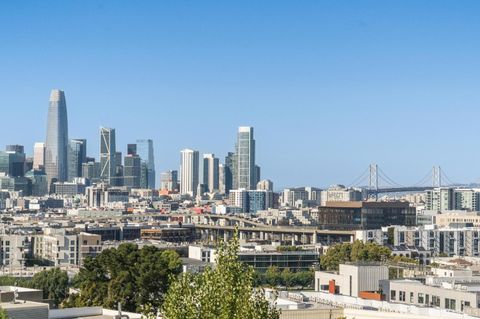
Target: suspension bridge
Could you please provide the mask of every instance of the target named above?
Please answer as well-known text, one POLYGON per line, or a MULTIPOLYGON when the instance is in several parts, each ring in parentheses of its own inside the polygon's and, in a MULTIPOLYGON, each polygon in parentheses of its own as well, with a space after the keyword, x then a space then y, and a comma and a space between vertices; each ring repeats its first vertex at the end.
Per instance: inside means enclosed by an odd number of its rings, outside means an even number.
POLYGON ((419 192, 439 187, 458 186, 463 186, 459 184, 452 182, 441 168, 440 166, 435 166, 420 180, 411 186, 402 185, 391 178, 376 164, 370 164, 366 170, 349 185, 352 187, 358 187, 366 190, 369 195, 377 195, 383 193, 419 192))

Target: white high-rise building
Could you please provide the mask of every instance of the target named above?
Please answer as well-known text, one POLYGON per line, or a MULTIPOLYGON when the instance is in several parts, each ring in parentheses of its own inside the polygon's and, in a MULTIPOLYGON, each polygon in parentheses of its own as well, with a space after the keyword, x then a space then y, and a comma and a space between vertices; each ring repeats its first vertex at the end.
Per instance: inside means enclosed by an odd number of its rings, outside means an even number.
POLYGON ((257 190, 260 190, 273 191, 273 182, 271 180, 265 179, 266 180, 262 180, 257 183, 257 190))
POLYGON ((180 176, 180 194, 185 195, 195 196, 196 194, 199 182, 199 152, 194 150, 189 149, 185 149, 181 151, 180 176))
POLYGON ((219 191, 219 159, 213 154, 204 154, 203 159, 203 183, 205 186, 207 192, 214 192, 219 191))
POLYGON ((236 171, 236 187, 239 189, 243 188, 247 190, 252 190, 256 189, 256 184, 258 181, 256 180, 255 157, 255 148, 254 131, 253 127, 239 127, 238 131, 236 149, 236 158, 237 162, 236 171))
POLYGON ((44 169, 45 161, 45 143, 41 142, 39 142, 34 144, 34 153, 33 168, 37 170, 39 170, 44 169))

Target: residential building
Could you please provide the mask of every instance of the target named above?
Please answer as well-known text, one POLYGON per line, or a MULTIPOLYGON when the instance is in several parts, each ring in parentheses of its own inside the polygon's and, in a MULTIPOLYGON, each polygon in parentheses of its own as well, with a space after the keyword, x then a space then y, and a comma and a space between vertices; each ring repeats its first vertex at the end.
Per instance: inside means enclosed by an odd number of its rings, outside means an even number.
POLYGON ((231 190, 229 194, 229 202, 231 206, 237 207, 241 208, 242 212, 248 213, 255 214, 259 211, 274 207, 273 206, 273 192, 269 191, 259 190, 251 190, 239 189, 237 190, 231 190))
POLYGON ((238 130, 236 149, 236 157, 237 165, 236 169, 237 179, 237 183, 236 188, 241 189, 252 190, 256 188, 255 159, 255 148, 254 131, 253 127, 247 127, 241 126, 238 130))
POLYGON ((257 183, 257 190, 260 190, 273 191, 273 182, 271 180, 265 179, 267 180, 261 180, 261 181, 257 183))
POLYGON ((195 196, 196 194, 199 182, 199 152, 194 150, 188 149, 181 150, 180 178, 180 194, 185 195, 195 196))
POLYGON ((160 189, 162 190, 166 190, 170 192, 174 192, 179 190, 178 185, 178 171, 174 170, 171 170, 161 173, 161 184, 160 189))
POLYGON ((321 199, 321 189, 312 187, 301 187, 299 188, 288 188, 283 191, 281 195, 281 206, 288 207, 294 207, 298 208, 302 207, 319 206, 321 199))
POLYGON ((203 184, 206 185, 206 192, 217 192, 219 189, 219 162, 218 158, 216 158, 214 154, 204 154, 203 159, 203 184))
POLYGON ((425 206, 425 210, 439 211, 452 210, 455 206, 455 199, 454 188, 446 187, 442 187, 429 190, 426 191, 425 206))

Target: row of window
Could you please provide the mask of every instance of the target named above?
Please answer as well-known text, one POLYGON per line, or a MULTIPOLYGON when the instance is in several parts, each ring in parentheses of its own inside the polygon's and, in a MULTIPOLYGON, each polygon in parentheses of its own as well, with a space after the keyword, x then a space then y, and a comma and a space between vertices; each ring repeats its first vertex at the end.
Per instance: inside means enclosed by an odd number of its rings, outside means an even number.
MULTIPOLYGON (((413 291, 408 294, 408 303, 415 304, 426 305, 436 307, 440 307, 441 300, 440 296, 431 295, 422 293, 417 293, 417 300, 415 300, 415 295, 413 291)), ((456 299, 445 298, 445 309, 456 310, 456 299)), ((398 301, 403 302, 407 302, 407 293, 404 291, 398 291, 398 301)), ((390 298, 392 302, 397 300, 397 290, 391 290, 390 298)), ((463 311, 464 307, 469 307, 471 302, 466 301, 462 301, 461 306, 461 311, 463 311)))

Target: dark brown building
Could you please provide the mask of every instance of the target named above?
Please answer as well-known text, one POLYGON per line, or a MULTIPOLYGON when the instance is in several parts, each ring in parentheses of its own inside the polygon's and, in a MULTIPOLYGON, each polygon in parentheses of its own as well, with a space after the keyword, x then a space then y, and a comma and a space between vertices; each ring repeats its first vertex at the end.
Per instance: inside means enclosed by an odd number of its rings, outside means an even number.
POLYGON ((384 226, 397 225, 414 226, 416 219, 416 212, 414 207, 410 207, 408 202, 395 201, 391 202, 366 202, 357 201, 353 202, 327 202, 326 206, 321 206, 318 208, 319 224, 321 229, 354 230, 377 229, 384 226))
POLYGON ((194 241, 196 236, 196 232, 194 227, 166 227, 162 228, 142 229, 141 232, 141 239, 148 240, 157 240, 171 242, 190 242, 194 241))

